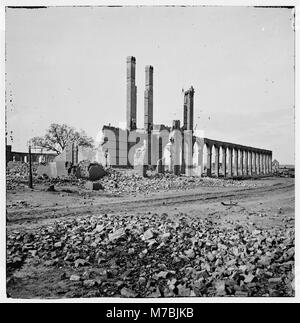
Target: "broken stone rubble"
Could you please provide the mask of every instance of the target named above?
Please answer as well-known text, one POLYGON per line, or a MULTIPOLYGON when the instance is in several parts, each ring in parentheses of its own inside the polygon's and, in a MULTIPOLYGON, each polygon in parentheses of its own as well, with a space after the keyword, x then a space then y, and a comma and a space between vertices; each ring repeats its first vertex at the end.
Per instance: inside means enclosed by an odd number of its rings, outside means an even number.
POLYGON ((7 234, 7 257, 8 275, 13 278, 25 263, 33 261, 41 266, 45 265, 65 271, 68 280, 82 286, 85 290, 80 290, 81 296, 87 296, 90 292, 97 293, 101 296, 144 297, 241 296, 291 296, 295 293, 293 289, 294 271, 294 230, 280 228, 270 229, 260 228, 254 235, 252 229, 233 224, 230 228, 220 230, 211 220, 188 219, 182 214, 172 218, 165 214, 161 215, 138 215, 134 218, 121 216, 95 216, 61 221, 55 225, 42 227, 34 234, 23 231, 14 231, 7 234), (166 241, 166 233, 170 234, 166 241), (151 240, 156 241, 149 246, 151 240))
MULTIPOLYGON (((33 184, 44 184, 51 185, 55 184, 55 187, 66 185, 76 186, 76 187, 89 190, 103 190, 107 193, 118 195, 130 193, 141 193, 148 194, 162 190, 186 190, 199 187, 199 186, 234 187, 256 187, 262 184, 256 181, 247 181, 225 180, 214 178, 207 178, 195 177, 179 176, 167 173, 165 174, 151 174, 146 178, 137 174, 133 171, 128 171, 116 170, 111 168, 105 169, 98 165, 99 170, 98 175, 102 177, 98 180, 92 182, 96 184, 90 183, 89 177, 82 178, 89 175, 86 174, 80 178, 76 178, 75 175, 70 174, 63 178, 50 178, 47 176, 38 176, 35 169, 33 173, 33 184)), ((27 169, 18 177, 14 176, 14 167, 7 171, 6 184, 8 190, 12 190, 21 185, 28 187, 28 173, 26 173, 27 169)), ((83 162, 84 167, 88 167, 92 163, 88 162, 83 162)))

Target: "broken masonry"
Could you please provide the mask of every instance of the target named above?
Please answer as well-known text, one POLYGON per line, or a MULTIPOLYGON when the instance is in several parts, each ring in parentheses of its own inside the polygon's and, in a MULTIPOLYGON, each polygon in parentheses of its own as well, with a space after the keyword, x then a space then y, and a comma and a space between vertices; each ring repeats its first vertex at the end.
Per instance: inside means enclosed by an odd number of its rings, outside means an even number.
POLYGON ((159 173, 170 172, 177 175, 218 177, 231 178, 247 178, 259 176, 267 176, 272 174, 272 151, 202 137, 194 129, 194 97, 195 91, 192 86, 184 92, 183 113, 183 122, 182 127, 180 120, 173 120, 172 125, 155 124, 153 112, 154 100, 153 101, 154 68, 150 65, 145 66, 144 115, 144 125, 142 129, 137 128, 137 97, 136 74, 136 58, 129 55, 126 62, 127 75, 126 80, 127 95, 126 100, 126 129, 109 125, 104 125, 100 134, 100 139, 96 148, 88 148, 72 143, 51 163, 46 166, 49 177, 56 177, 67 176, 71 173, 81 173, 77 169, 82 161, 86 161, 116 168, 134 168, 139 174, 146 176, 148 170, 153 170, 159 173), (68 169, 63 165, 68 162, 68 169))
POLYGON ((260 175, 268 175, 272 173, 272 151, 199 137, 194 132, 194 90, 192 86, 184 92, 183 121, 182 128, 179 120, 174 120, 171 127, 160 124, 154 124, 153 119, 153 66, 149 65, 145 67, 144 117, 144 129, 137 129, 137 87, 135 82, 136 64, 136 57, 128 56, 127 61, 127 80, 126 129, 109 126, 104 126, 102 130, 104 139, 102 144, 105 148, 112 167, 133 167, 145 175, 147 169, 154 169, 159 173, 163 173, 166 169, 178 175, 183 174, 195 176, 224 177, 228 178, 237 177, 250 177, 260 175))

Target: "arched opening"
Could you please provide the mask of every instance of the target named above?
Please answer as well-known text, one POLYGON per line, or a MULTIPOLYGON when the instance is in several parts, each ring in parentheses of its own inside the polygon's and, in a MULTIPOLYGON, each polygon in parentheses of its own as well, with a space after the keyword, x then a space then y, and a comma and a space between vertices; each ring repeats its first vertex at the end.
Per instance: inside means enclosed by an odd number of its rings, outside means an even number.
POLYGON ((207 146, 208 145, 204 144, 203 149, 203 161, 202 159, 203 165, 203 175, 207 176, 207 155, 208 151, 207 146))
POLYGON ((223 151, 223 147, 221 147, 223 146, 219 147, 219 164, 218 175, 219 177, 221 173, 222 176, 224 176, 223 171, 223 162, 224 164, 223 157, 224 153, 223 151))
POLYGON ((250 169, 250 153, 251 152, 247 151, 247 175, 251 174, 250 169))
POLYGON ((247 167, 246 169, 247 163, 247 151, 244 151, 243 149, 243 175, 247 175, 247 167))
POLYGON ((215 162, 216 152, 215 145, 213 145, 211 149, 211 173, 214 177, 215 173, 215 162))
POLYGON ((171 143, 169 143, 164 147, 163 152, 163 157, 162 161, 165 168, 165 171, 171 172, 172 168, 171 147, 171 143))
POLYGON ((252 175, 253 171, 253 152, 251 151, 249 151, 249 157, 248 155, 249 161, 249 175, 252 175))
POLYGON ((239 159, 238 149, 234 148, 233 151, 233 174, 234 176, 238 176, 239 159))
POLYGON ((225 147, 225 150, 226 154, 225 159, 226 167, 224 177, 228 177, 229 175, 229 168, 230 164, 229 166, 230 161, 229 157, 230 152, 228 147, 225 147))
POLYGON ((192 160, 193 166, 193 175, 196 176, 202 176, 203 170, 203 152, 204 148, 201 144, 196 141, 194 144, 193 149, 193 162, 192 160))
POLYGON ((222 176, 225 177, 227 176, 228 172, 228 148, 226 146, 222 146, 221 149, 221 168, 222 176))

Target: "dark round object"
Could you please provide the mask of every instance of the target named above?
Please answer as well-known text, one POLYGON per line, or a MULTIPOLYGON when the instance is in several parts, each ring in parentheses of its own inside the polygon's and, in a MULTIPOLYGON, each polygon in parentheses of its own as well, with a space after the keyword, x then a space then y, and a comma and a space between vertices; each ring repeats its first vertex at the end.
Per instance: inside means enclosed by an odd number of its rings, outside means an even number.
POLYGON ((100 179, 106 175, 106 173, 104 169, 101 165, 91 165, 89 169, 89 180, 94 181, 96 181, 100 179))

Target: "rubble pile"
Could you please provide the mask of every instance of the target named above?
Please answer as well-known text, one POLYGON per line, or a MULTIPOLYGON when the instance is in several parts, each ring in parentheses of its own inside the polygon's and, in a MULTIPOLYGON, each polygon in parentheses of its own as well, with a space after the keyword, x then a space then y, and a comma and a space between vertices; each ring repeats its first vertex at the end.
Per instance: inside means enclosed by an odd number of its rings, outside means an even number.
MULTIPOLYGON (((12 175, 17 177, 24 176, 28 176, 29 168, 29 163, 21 162, 15 162, 9 161, 6 168, 6 174, 8 175, 12 175)), ((32 170, 33 174, 36 174, 37 168, 39 164, 39 163, 34 162, 33 164, 32 162, 32 170)))
POLYGON ((196 296, 200 297, 223 296, 294 296, 294 232, 290 227, 265 229, 249 225, 242 226, 234 224, 223 229, 210 219, 203 220, 190 217, 182 213, 172 217, 164 213, 132 216, 110 215, 93 216, 62 221, 51 226, 45 226, 34 232, 11 231, 7 236, 7 260, 8 276, 11 282, 18 277, 17 272, 26 264, 33 264, 37 266, 47 266, 61 271, 61 282, 65 284, 61 291, 58 287, 56 292, 65 297, 95 297, 99 296, 112 297, 185 297, 196 296))
MULTIPOLYGON (((87 161, 82 161, 75 174, 70 174, 66 177, 49 179, 48 176, 38 176, 37 171, 38 162, 33 165, 33 184, 39 184, 43 183, 48 185, 50 183, 60 186, 63 185, 71 185, 78 186, 85 189, 87 180, 99 181, 97 185, 102 187, 106 192, 118 195, 129 193, 135 193, 139 192, 144 193, 167 190, 186 190, 196 188, 201 186, 206 187, 240 187, 253 188, 263 184, 257 181, 244 181, 225 179, 204 177, 194 177, 178 176, 170 173, 160 174, 154 173, 145 178, 131 170, 118 170, 110 168, 106 169, 98 164, 92 164, 87 161)), ((6 184, 7 190, 12 190, 21 185, 28 185, 28 163, 16 163, 12 167, 7 167, 6 178, 6 184)))
MULTIPOLYGON (((7 163, 6 172, 6 186, 7 190, 11 190, 14 189, 20 185, 27 184, 28 184, 29 163, 21 162, 15 162, 11 161, 7 163)), ((32 173, 34 178, 36 179, 37 177, 37 168, 39 164, 35 162, 36 163, 32 163, 32 173)))
POLYGON ((164 174, 156 174, 148 177, 144 177, 133 172, 127 172, 110 169, 109 168, 107 176, 103 177, 100 182, 106 191, 116 194, 140 192, 152 192, 160 190, 186 190, 202 186, 209 186, 228 187, 232 186, 241 187, 256 187, 261 184, 256 181, 249 182, 232 180, 227 180, 215 178, 192 177, 180 176, 168 173, 164 174))
MULTIPOLYGON (((6 190, 12 190, 16 189, 21 186, 28 186, 29 164, 24 162, 9 162, 6 168, 6 190)), ((75 175, 71 174, 69 176, 62 178, 50 178, 46 175, 38 175, 37 170, 40 164, 35 162, 36 163, 32 163, 32 168, 33 184, 44 184, 48 185, 52 184, 61 185, 74 185, 78 186, 83 184, 82 180, 77 178, 75 175)))

